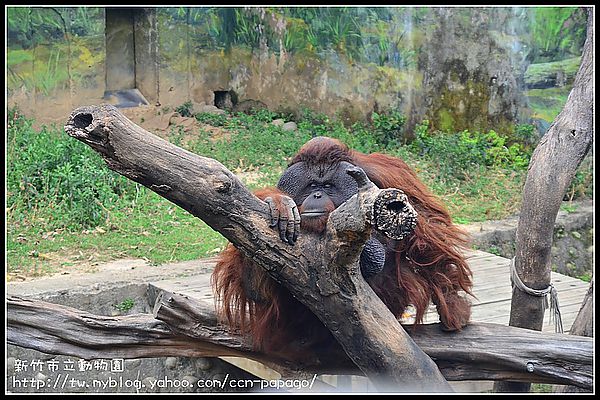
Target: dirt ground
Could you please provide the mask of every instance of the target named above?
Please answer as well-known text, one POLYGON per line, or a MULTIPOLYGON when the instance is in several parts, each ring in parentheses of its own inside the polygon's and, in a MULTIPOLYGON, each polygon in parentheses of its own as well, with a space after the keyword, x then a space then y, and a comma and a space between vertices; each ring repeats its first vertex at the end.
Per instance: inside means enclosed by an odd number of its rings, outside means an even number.
MULTIPOLYGON (((180 128, 184 131, 183 143, 191 137, 201 128, 208 130, 213 138, 217 139, 228 136, 228 132, 221 128, 200 123, 194 117, 181 117, 172 106, 163 106, 149 105, 139 107, 123 108, 119 110, 131 120, 145 129, 162 137, 166 138, 172 131, 177 133, 180 128)), ((38 130, 45 126, 55 126, 60 127, 64 125, 72 111, 76 108, 66 95, 45 100, 42 106, 32 101, 26 93, 16 93, 11 96, 9 108, 17 106, 22 114, 29 118, 36 118, 33 122, 33 128, 38 130)), ((78 97, 88 99, 88 104, 103 104, 107 101, 99 97, 95 90, 88 93, 77 93, 78 97)))

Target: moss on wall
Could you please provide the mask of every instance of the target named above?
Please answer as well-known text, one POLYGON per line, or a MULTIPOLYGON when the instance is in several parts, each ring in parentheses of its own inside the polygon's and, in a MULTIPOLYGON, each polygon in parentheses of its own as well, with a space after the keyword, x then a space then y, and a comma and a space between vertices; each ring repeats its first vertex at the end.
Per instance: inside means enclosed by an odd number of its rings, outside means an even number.
MULTIPOLYGON (((408 129, 428 117, 433 128, 446 130, 485 129, 509 130, 521 115, 550 119, 563 97, 552 97, 552 104, 530 90, 531 113, 520 103, 521 88, 516 82, 523 77, 519 65, 530 52, 540 60, 577 53, 585 30, 585 20, 577 9, 528 9, 514 8, 476 9, 391 7, 387 8, 274 8, 165 7, 156 9, 158 37, 160 100, 162 104, 176 106, 188 100, 213 103, 215 90, 235 90, 241 101, 248 99, 261 101, 273 109, 307 107, 332 115, 343 114, 345 120, 364 119, 374 110, 395 109, 408 117, 408 129), (536 53, 530 46, 543 46, 545 51, 536 53), (490 84, 491 77, 497 77, 498 84, 490 84)), ((21 102, 31 101, 33 110, 46 97, 68 96, 75 101, 83 101, 84 89, 96 89, 84 94, 89 97, 104 89, 104 8, 21 8, 8 10, 8 94, 21 102)), ((576 58, 531 66, 524 78, 535 81, 564 72, 566 85, 577 70, 576 58)))
POLYGON ((524 81, 528 88, 545 88, 557 86, 564 86, 568 84, 572 84, 580 66, 581 57, 575 57, 559 61, 544 63, 531 64, 527 69, 524 76, 524 81))

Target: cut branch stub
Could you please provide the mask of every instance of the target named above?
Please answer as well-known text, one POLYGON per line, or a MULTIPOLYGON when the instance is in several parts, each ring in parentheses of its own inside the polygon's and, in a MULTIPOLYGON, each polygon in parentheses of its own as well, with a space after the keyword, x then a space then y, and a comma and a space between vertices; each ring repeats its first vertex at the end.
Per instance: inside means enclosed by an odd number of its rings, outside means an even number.
POLYGON ((77 111, 72 114, 65 127, 65 131, 71 136, 80 140, 87 144, 101 154, 106 154, 107 150, 105 147, 108 142, 108 137, 109 129, 100 127, 100 120, 93 117, 94 107, 80 107, 77 111))
POLYGON ((358 188, 358 193, 336 208, 330 215, 328 223, 328 248, 326 253, 329 257, 328 262, 333 261, 338 264, 351 265, 358 271, 358 259, 366 241, 370 238, 373 228, 392 240, 400 240, 413 233, 417 223, 417 213, 402 190, 394 188, 380 189, 370 180, 362 168, 350 164, 345 172, 356 181, 358 188))
POLYGON ((359 192, 358 196, 363 197, 365 218, 371 225, 375 229, 389 238, 395 240, 401 240, 413 233, 417 223, 417 212, 409 202, 407 197, 402 190, 394 188, 382 189, 378 189, 375 184, 371 182, 363 169, 356 166, 347 168, 346 173, 353 177, 357 183, 359 192))
POLYGON ((374 228, 388 237, 395 240, 401 240, 413 233, 417 223, 417 213, 408 200, 407 196, 400 189, 386 189, 381 191, 374 203, 373 208, 372 224, 374 228))
POLYGON ((367 175, 362 168, 354 165, 346 169, 346 173, 352 177, 357 183, 359 191, 363 192, 376 187, 370 180, 367 175))

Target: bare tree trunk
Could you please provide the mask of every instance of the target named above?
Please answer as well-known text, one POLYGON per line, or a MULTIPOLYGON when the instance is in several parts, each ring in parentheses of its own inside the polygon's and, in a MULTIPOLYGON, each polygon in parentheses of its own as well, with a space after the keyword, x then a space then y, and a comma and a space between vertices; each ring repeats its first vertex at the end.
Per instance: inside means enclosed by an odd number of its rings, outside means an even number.
MULTIPOLYGON (((594 331, 593 300, 594 282, 594 278, 592 278, 589 288, 582 302, 582 305, 570 330, 569 334, 573 335, 589 337, 594 337, 594 331)), ((555 392, 560 393, 580 393, 591 392, 591 390, 571 385, 569 386, 562 386, 555 388, 555 392)))
POLYGON ((594 284, 594 278, 592 278, 589 288, 582 302, 582 305, 571 328, 569 333, 572 335, 591 337, 595 336, 594 335, 593 300, 594 284))
MULTIPOLYGON (((551 273, 551 249, 554 225, 563 197, 578 167, 591 147, 593 139, 593 108, 594 92, 593 69, 593 13, 591 7, 588 11, 587 37, 583 50, 581 64, 565 106, 535 150, 531 160, 523 192, 522 208, 517 229, 515 264, 517 274, 528 289, 543 290, 549 286, 551 273)), ((542 330, 545 307, 545 298, 528 295, 514 285, 511 304, 510 325, 535 330, 542 330)), ((529 392, 530 384, 504 382, 496 384, 495 390, 501 392, 529 392)))

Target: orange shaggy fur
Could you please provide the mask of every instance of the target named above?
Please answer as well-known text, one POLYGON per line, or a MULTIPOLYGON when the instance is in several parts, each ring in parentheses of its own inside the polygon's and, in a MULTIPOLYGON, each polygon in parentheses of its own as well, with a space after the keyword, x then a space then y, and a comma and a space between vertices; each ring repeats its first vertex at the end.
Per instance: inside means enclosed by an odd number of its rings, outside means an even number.
MULTIPOLYGON (((418 221, 414 234, 401 241, 387 240, 386 265, 383 271, 368 280, 370 286, 398 319, 411 303, 416 309, 416 324, 421 323, 431 300, 436 306, 443 325, 448 330, 459 330, 467 324, 470 314, 470 302, 457 293, 461 291, 471 294, 472 274, 461 252, 467 245, 466 235, 452 223, 447 211, 403 160, 383 154, 365 154, 351 150, 336 139, 318 140, 312 140, 303 146, 291 162, 328 163, 347 161, 362 168, 379 188, 397 188, 403 190, 418 213, 418 221)), ((219 315, 232 326, 251 336, 257 349, 267 350, 281 347, 295 339, 304 339, 307 344, 317 344, 330 337, 329 333, 319 320, 287 291, 268 276, 266 272, 229 245, 221 255, 213 273, 212 280, 219 306, 219 315), (263 301, 257 302, 247 296, 244 279, 250 280, 253 289, 263 301)), ((277 201, 282 192, 274 188, 260 190, 256 194, 260 199, 270 196, 277 201)))

